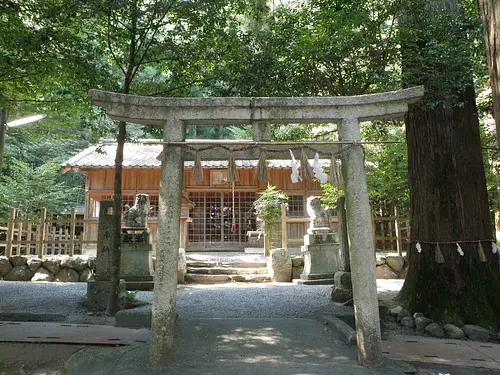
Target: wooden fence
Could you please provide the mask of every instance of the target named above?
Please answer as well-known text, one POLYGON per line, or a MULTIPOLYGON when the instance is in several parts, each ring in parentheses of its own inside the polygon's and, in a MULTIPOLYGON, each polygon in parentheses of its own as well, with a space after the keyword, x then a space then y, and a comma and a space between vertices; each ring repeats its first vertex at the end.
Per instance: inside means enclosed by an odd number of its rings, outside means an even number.
POLYGON ((98 241, 84 241, 83 236, 83 231, 84 219, 77 219, 75 207, 72 209, 69 218, 65 220, 56 220, 51 218, 47 218, 46 209, 42 209, 40 218, 35 220, 29 220, 18 218, 15 208, 11 208, 8 221, 0 221, 0 255, 10 256, 17 255, 36 255, 42 258, 46 255, 67 255, 72 256, 76 254, 81 254, 84 244, 96 244, 98 241))
MULTIPOLYGON (((373 215, 372 231, 374 244, 374 251, 387 252, 396 252, 401 255, 403 251, 406 251, 406 245, 410 235, 409 220, 404 217, 382 217, 373 215)), ((283 204, 281 220, 273 223, 273 234, 270 239, 273 243, 273 245, 277 242, 281 242, 281 246, 284 248, 303 245, 303 238, 288 238, 288 229, 291 224, 303 223, 304 226, 309 227, 310 218, 298 218, 288 217, 286 213, 286 208, 283 204), (281 236, 281 241, 276 237, 281 236)), ((338 228, 338 217, 334 216, 331 220, 332 226, 338 228)), ((271 246, 269 242, 267 245, 271 246)))

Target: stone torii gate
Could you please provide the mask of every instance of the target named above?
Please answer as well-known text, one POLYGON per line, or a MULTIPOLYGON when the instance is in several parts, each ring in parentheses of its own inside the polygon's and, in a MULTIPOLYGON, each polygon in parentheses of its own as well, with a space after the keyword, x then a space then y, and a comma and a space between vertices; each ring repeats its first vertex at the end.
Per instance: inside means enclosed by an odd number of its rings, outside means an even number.
MULTIPOLYGON (((159 219, 156 269, 154 279, 154 296, 150 350, 150 366, 163 367, 173 363, 173 339, 176 310, 177 263, 180 230, 179 225, 183 184, 184 160, 193 160, 193 151, 204 145, 185 141, 186 127, 191 124, 253 124, 255 146, 264 143, 269 147, 271 123, 287 124, 292 123, 338 123, 339 140, 350 145, 341 155, 346 197, 347 220, 358 348, 358 363, 363 366, 376 367, 382 364, 381 338, 376 283, 374 249, 371 218, 363 159, 363 151, 360 142, 360 121, 401 117, 408 111, 408 104, 417 102, 423 97, 424 89, 420 86, 399 91, 348 97, 245 98, 159 98, 136 96, 93 90, 89 92, 93 104, 104 108, 111 119, 139 124, 162 126, 164 130, 164 143, 161 161, 161 175, 159 205, 159 219)), ((321 152, 331 154, 340 152, 342 145, 306 143, 321 152)), ((273 153, 273 158, 290 159, 288 149, 291 145, 273 142, 272 150, 283 150, 283 153, 273 153)), ((238 152, 238 159, 258 159, 258 146, 238 152)), ((227 159, 219 150, 203 150, 204 158, 208 160, 227 159)))

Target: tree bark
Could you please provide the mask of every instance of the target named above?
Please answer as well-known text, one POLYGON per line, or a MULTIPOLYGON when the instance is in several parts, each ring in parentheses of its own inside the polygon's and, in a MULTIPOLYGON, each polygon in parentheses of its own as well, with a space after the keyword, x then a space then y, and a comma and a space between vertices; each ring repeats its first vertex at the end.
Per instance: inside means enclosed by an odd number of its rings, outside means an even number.
POLYGON ((478 8, 482 18, 483 22, 486 45, 486 52, 489 70, 490 81, 492 90, 493 108, 493 114, 495 119, 496 127, 497 142, 500 148, 500 0, 477 0, 478 8))
POLYGON ((491 250, 492 230, 481 151, 478 123, 473 89, 469 87, 464 94, 465 107, 441 108, 426 111, 422 107, 412 106, 406 121, 407 131, 412 238, 409 253, 409 269, 400 297, 406 307, 413 311, 421 312, 435 320, 457 324, 470 323, 496 325, 500 324, 500 283, 497 257, 491 250), (459 243, 465 255, 460 257, 455 244, 440 244, 445 262, 440 264, 435 261, 436 246, 425 242, 477 241, 472 243, 459 243), (488 262, 481 262, 478 251, 478 240, 480 239, 488 262), (421 241, 422 252, 418 253, 415 247, 415 241, 421 241))
MULTIPOLYGON (((440 70, 426 75, 418 64, 412 63, 411 56, 434 57, 425 50, 441 43, 441 38, 447 42, 450 35, 435 35, 432 41, 419 39, 417 43, 409 43, 405 54, 404 69, 410 73, 415 71, 410 84, 423 84, 428 88, 423 103, 410 106, 406 121, 411 212, 410 217, 412 233, 409 249, 409 270, 399 297, 405 307, 415 312, 420 312, 437 321, 459 325, 466 323, 496 326, 500 325, 500 280, 497 255, 492 253, 491 243, 493 236, 480 139, 479 128, 472 78, 466 66, 468 62, 458 63, 453 53, 429 62, 433 68, 440 70), (459 76, 465 77, 464 81, 448 83, 441 93, 435 81, 452 73, 448 69, 460 69, 459 76), (444 257, 444 263, 438 263, 436 258, 437 242, 444 257), (479 241, 484 249, 487 262, 482 262, 479 255, 479 241), (456 242, 460 242, 464 255, 458 254, 456 242), (418 241, 423 249, 420 253, 415 249, 418 241)), ((457 12, 456 1, 446 1, 445 11, 457 12)), ((461 38, 461 30, 446 30, 456 38, 461 38)), ((437 2, 427 2, 428 9, 436 10, 437 2)), ((412 18, 411 22, 419 22, 412 18)))

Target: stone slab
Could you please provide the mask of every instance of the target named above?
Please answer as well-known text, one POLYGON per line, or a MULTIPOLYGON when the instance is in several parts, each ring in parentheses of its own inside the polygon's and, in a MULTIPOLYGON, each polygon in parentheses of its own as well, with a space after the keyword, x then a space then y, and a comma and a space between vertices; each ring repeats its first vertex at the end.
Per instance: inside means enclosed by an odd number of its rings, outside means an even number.
POLYGON ((337 317, 330 315, 324 315, 323 318, 327 323, 329 325, 340 335, 344 342, 348 345, 353 346, 357 345, 357 340, 356 331, 352 327, 342 320, 337 317))
POLYGON ((308 274, 306 273, 302 273, 300 276, 302 280, 306 281, 310 280, 314 280, 335 279, 334 276, 336 274, 332 273, 312 273, 308 274))
POLYGON ((294 284, 301 285, 333 285, 334 283, 334 279, 332 278, 328 279, 324 279, 310 280, 294 279, 293 282, 294 284))
POLYGON ((142 328, 151 328, 151 309, 130 309, 118 311, 115 317, 115 327, 121 327, 137 329, 142 328))
POLYGON ((93 345, 139 345, 149 342, 149 338, 150 334, 148 330, 134 330, 123 328, 118 328, 111 326, 80 324, 75 324, 42 322, 0 322, 0 342, 19 342, 42 343, 65 343, 93 345))
POLYGON ((21 312, 0 312, 0 321, 14 321, 37 322, 61 322, 66 320, 66 316, 61 314, 41 313, 35 313, 25 312, 19 311, 21 312))

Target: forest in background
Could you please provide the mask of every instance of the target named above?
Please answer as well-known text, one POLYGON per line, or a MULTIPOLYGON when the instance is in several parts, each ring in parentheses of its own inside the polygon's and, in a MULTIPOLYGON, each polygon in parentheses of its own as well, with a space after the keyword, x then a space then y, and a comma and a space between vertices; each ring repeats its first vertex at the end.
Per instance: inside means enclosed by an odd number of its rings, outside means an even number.
MULTIPOLYGON (((496 210, 498 198, 496 162, 498 158, 491 119, 493 108, 482 24, 475 1, 387 0, 336 1, 326 0, 292 1, 240 0, 146 0, 5 0, 0 6, 0 107, 8 112, 8 120, 34 113, 43 113, 48 117, 27 127, 8 129, 3 171, 0 183, 0 215, 5 216, 8 207, 14 205, 27 216, 45 206, 53 213, 61 212, 62 205, 82 202, 82 177, 77 171, 62 175, 56 165, 101 137, 124 139, 159 137, 154 129, 112 124, 99 109, 90 106, 86 92, 91 88, 139 95, 177 97, 248 96, 331 96, 369 94, 423 84, 427 91, 422 103, 412 106, 404 122, 372 122, 363 125, 363 139, 398 141, 402 143, 365 147, 367 176, 372 207, 391 213, 396 205, 402 215, 410 215, 413 234, 430 243, 442 241, 492 240, 491 212, 496 210)), ((442 246, 445 257, 454 261, 436 267, 430 250, 413 259, 410 251, 410 271, 401 297, 406 304, 441 320, 485 321, 498 326, 500 303, 496 287, 480 290, 499 278, 494 256, 489 252, 484 266, 472 251, 470 261, 460 263, 452 246, 442 246), (459 303, 463 301, 482 301, 484 312, 459 303), (437 267, 442 267, 440 280, 430 281, 437 267), (429 301, 436 301, 439 294, 440 306, 429 307, 429 301), (458 290, 450 285, 470 285, 458 290), (434 291, 423 296, 418 290, 434 291)), ((335 124, 274 128, 273 137, 277 140, 335 140, 335 124)), ((241 137, 241 128, 197 127, 190 135, 201 137, 241 137)))

